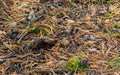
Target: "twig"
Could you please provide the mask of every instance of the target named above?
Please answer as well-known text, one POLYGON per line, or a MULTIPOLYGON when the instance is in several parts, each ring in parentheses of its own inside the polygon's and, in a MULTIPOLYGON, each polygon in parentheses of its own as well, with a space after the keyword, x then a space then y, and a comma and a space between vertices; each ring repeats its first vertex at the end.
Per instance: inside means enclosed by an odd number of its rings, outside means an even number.
POLYGON ((107 51, 105 55, 106 58, 109 53, 112 47, 111 45, 110 47, 107 51))
POLYGON ((101 48, 103 55, 105 53, 104 50, 105 42, 103 42, 102 45, 102 50, 101 48))
POLYGON ((23 38, 29 34, 29 31, 26 31, 20 38, 18 41, 19 44, 23 38))
POLYGON ((3 4, 7 9, 8 7, 4 1, 2 0, 1 0, 3 4))

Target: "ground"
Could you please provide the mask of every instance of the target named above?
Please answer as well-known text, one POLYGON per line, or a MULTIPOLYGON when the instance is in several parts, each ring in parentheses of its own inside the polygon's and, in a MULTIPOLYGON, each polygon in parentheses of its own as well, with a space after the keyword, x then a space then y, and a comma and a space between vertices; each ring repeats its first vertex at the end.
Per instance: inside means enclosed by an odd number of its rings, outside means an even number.
POLYGON ((89 2, 89 0, 82 1, 78 3, 73 2, 67 3, 56 2, 56 4, 52 5, 49 1, 44 3, 39 2, 39 0, 2 0, 4 1, 0 1, 0 74, 3 75, 16 75, 20 74, 25 75, 57 75, 100 75, 120 75, 120 39, 120 2, 119 0, 115 0, 102 3, 100 2, 89 2), (78 57, 82 60, 82 64, 80 65, 88 65, 87 69, 81 71, 77 70, 73 71, 65 67, 68 62, 73 56, 78 57))

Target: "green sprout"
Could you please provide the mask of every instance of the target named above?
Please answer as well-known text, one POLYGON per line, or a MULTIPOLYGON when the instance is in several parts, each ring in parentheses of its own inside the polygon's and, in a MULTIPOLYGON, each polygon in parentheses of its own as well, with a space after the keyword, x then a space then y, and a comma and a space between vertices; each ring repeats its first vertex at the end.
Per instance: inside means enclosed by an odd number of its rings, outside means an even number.
POLYGON ((83 71, 88 69, 88 65, 87 64, 83 65, 81 65, 81 63, 82 59, 77 56, 73 56, 75 57, 70 58, 66 64, 65 67, 67 70, 75 72, 76 71, 83 71))
POLYGON ((31 25, 28 25, 26 28, 29 32, 34 34, 38 34, 40 31, 38 28, 31 25))
POLYGON ((40 34, 45 35, 47 34, 47 31, 45 29, 41 29, 40 32, 40 34))
POLYGON ((41 33, 39 34, 46 35, 47 33, 48 32, 44 29, 41 29, 31 25, 29 25, 25 28, 31 33, 36 34, 41 33))

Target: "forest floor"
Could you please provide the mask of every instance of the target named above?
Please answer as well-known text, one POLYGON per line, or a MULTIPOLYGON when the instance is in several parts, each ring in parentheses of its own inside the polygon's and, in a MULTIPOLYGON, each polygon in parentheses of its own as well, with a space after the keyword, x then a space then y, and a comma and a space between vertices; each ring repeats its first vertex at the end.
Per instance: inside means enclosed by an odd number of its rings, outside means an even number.
POLYGON ((56 5, 52 5, 48 2, 44 3, 40 3, 39 0, 0 0, 0 75, 56 75, 120 75, 120 2, 119 0, 115 0, 110 2, 104 3, 98 2, 100 3, 95 3, 86 1, 78 3, 70 2, 72 3, 66 3, 56 2, 56 5), (81 66, 75 66, 74 61, 73 61, 66 66, 71 59, 73 58, 79 62, 78 60, 73 57, 77 57, 81 59, 80 65, 84 66, 85 65, 87 66, 84 70, 80 68, 80 71, 79 68, 81 66))

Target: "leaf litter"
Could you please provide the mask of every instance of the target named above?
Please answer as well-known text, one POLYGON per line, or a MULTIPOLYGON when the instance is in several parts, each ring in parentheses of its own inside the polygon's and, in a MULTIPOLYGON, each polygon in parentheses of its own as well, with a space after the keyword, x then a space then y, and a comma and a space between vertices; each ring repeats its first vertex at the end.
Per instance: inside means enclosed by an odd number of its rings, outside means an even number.
POLYGON ((75 0, 75 3, 71 0, 67 0, 67 2, 63 3, 61 1, 57 0, 53 6, 50 2, 41 3, 41 0, 22 0, 24 1, 16 0, 0 0, 0 74, 3 75, 3 74, 8 75, 8 74, 12 75, 24 74, 47 75, 55 75, 53 74, 62 75, 105 75, 112 74, 119 75, 120 73, 119 65, 120 51, 119 49, 120 45, 120 4, 119 0, 82 0, 79 3, 79 0, 75 0))

